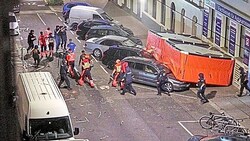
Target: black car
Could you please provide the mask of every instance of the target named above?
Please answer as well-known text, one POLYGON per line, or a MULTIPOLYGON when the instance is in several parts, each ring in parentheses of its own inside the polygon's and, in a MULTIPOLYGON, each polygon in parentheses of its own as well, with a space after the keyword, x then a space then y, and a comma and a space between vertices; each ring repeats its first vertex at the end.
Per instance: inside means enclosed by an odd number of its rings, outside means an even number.
POLYGON ((165 75, 166 74, 168 79, 166 81, 162 87, 161 87, 163 91, 170 91, 168 92, 185 90, 189 89, 190 84, 188 83, 177 80, 169 68, 168 68, 162 64, 153 59, 146 58, 140 57, 127 57, 122 60, 128 62, 130 68, 134 76, 134 78, 133 82, 141 83, 144 84, 152 86, 157 86, 156 81, 157 83, 157 76, 161 71, 165 71, 165 75))
POLYGON ((76 33, 79 37, 79 39, 83 39, 84 41, 85 37, 85 36, 89 29, 94 26, 105 25, 114 26, 118 28, 120 28, 129 34, 133 36, 135 34, 132 32, 133 31, 121 25, 115 23, 111 21, 103 20, 94 19, 92 20, 84 21, 79 24, 78 24, 76 33))
POLYGON ((108 67, 109 69, 113 69, 114 67, 115 61, 118 59, 122 60, 123 59, 126 57, 131 56, 142 56, 141 51, 142 53, 143 49, 134 47, 130 47, 124 46, 125 47, 119 46, 121 47, 111 47, 106 51, 103 53, 102 63, 108 67))
POLYGON ((142 41, 138 38, 132 35, 131 35, 125 31, 120 28, 116 26, 104 25, 100 25, 98 26, 94 26, 90 28, 88 32, 87 32, 85 36, 85 40, 95 37, 98 38, 108 35, 115 35, 129 38, 130 39, 135 43, 139 45, 142 45, 142 41))

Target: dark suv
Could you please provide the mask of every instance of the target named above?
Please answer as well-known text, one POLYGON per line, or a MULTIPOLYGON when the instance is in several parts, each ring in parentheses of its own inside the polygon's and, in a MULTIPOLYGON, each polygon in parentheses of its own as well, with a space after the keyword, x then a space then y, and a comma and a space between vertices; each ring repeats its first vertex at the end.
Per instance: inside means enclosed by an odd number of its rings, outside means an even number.
POLYGON ((103 25, 107 25, 114 26, 120 28, 126 32, 131 35, 135 35, 134 34, 130 29, 118 24, 111 21, 104 20, 92 19, 94 20, 83 21, 82 23, 78 24, 76 33, 79 37, 79 39, 83 39, 84 41, 85 37, 85 36, 89 29, 94 26, 103 25))
POLYGON ((131 56, 142 56, 141 53, 143 49, 134 47, 130 47, 124 46, 125 47, 119 46, 121 47, 111 47, 106 51, 103 53, 102 63, 108 67, 109 69, 113 69, 114 67, 115 61, 118 59, 122 60, 123 59, 126 57, 131 56))
POLYGON ((85 36, 85 40, 95 37, 97 38, 102 37, 108 35, 115 35, 129 38, 130 39, 135 43, 139 45, 142 45, 142 41, 138 38, 132 35, 131 35, 125 31, 120 28, 115 26, 105 25, 101 25, 99 26, 94 26, 90 28, 88 32, 87 32, 85 36))
POLYGON ((162 71, 165 71, 166 74, 168 79, 166 81, 162 86, 162 90, 171 92, 174 91, 178 91, 185 90, 189 89, 190 84, 188 83, 177 80, 173 74, 170 69, 167 68, 167 67, 153 59, 146 58, 140 57, 127 57, 122 60, 128 62, 130 68, 134 76, 134 82, 140 83, 152 86, 156 86, 157 79, 157 75, 162 71))

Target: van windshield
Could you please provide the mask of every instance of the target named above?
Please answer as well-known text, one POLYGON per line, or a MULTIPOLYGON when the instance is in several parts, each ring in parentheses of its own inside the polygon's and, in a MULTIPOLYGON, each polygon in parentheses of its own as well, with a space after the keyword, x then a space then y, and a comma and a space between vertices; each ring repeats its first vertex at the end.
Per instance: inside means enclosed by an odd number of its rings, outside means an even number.
POLYGON ((104 12, 104 13, 99 14, 104 18, 104 20, 113 21, 113 19, 104 12))
POLYGON ((32 136, 33 139, 38 140, 47 140, 62 139, 66 139, 72 137, 73 137, 72 130, 69 118, 70 117, 66 116, 65 117, 40 119, 30 119, 30 132, 32 136))

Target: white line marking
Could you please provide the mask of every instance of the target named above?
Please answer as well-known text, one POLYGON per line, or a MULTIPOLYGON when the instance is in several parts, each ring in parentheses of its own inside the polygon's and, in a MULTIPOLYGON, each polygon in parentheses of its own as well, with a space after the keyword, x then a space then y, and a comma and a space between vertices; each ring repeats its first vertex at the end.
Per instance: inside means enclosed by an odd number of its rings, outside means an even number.
POLYGON ((98 60, 96 60, 96 59, 92 54, 91 57, 94 58, 95 62, 98 62, 98 60))
POLYGON ((20 40, 23 40, 22 36, 21 38, 20 36, 20 40))
POLYGON ((58 15, 56 12, 55 15, 58 15))
POLYGON ((59 17, 57 18, 61 21, 63 20, 59 17))
POLYGON ((38 13, 37 14, 37 15, 43 24, 46 26, 46 24, 38 13))
POLYGON ((81 41, 76 37, 75 37, 78 42, 81 43, 81 41))
POLYGON ((192 137, 194 135, 182 124, 179 120, 178 122, 182 127, 182 128, 188 132, 192 137))
POLYGON ((104 67, 100 65, 100 66, 104 71, 104 72, 108 74, 108 73, 104 68, 104 67))
POLYGON ((169 94, 174 95, 187 98, 194 99, 198 99, 196 97, 188 96, 174 93, 170 94, 172 93, 169 94))
POLYGON ((200 121, 179 121, 177 122, 186 123, 198 123, 200 121))
POLYGON ((71 34, 74 35, 74 32, 70 30, 71 34))

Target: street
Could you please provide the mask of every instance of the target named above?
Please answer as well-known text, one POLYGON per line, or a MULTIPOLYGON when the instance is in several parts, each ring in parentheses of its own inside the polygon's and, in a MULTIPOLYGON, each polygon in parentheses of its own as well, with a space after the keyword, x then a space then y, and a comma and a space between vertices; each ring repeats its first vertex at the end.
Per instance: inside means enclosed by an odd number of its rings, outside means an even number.
MULTIPOLYGON (((137 92, 136 96, 127 93, 124 95, 120 95, 116 89, 107 84, 112 70, 107 69, 101 62, 94 59, 94 66, 91 72, 96 87, 92 88, 87 84, 80 86, 72 79, 70 80, 73 90, 69 91, 67 89, 61 88, 64 97, 70 112, 73 124, 73 127, 77 127, 80 128, 80 134, 76 136, 76 138, 83 139, 88 139, 91 141, 103 140, 110 141, 160 141, 185 141, 193 135, 201 134, 205 136, 208 132, 202 128, 197 121, 198 121, 200 117, 211 112, 219 112, 208 103, 201 105, 194 92, 190 90, 182 92, 174 92, 169 96, 163 94, 163 96, 156 96, 157 92, 156 88, 139 84, 132 84, 137 92)), ((13 37, 14 38, 18 48, 22 47, 27 48, 27 40, 28 34, 31 29, 34 29, 36 37, 38 37, 40 31, 44 31, 49 26, 53 32, 56 25, 64 25, 62 14, 58 12, 54 12, 40 1, 21 1, 21 12, 17 16, 20 21, 19 24, 21 31, 21 35, 13 37), (32 3, 29 6, 28 2, 32 3)), ((54 58, 54 60, 43 66, 43 62, 38 71, 50 71, 57 82, 58 82, 59 73, 58 58, 54 58)), ((84 40, 78 40, 74 32, 68 30, 67 33, 68 39, 73 39, 73 42, 77 45, 76 50, 76 63, 78 66, 78 59, 84 47, 84 40)), ((146 35, 135 28, 131 28, 143 41, 145 46, 146 39, 146 35)), ((27 61, 27 67, 28 71, 37 71, 32 65, 34 60, 30 57, 27 61)), ((119 22, 123 23, 124 18, 115 17, 119 22)), ((129 26, 127 22, 125 26, 129 26)), ((80 70, 79 66, 76 67, 80 70)))

